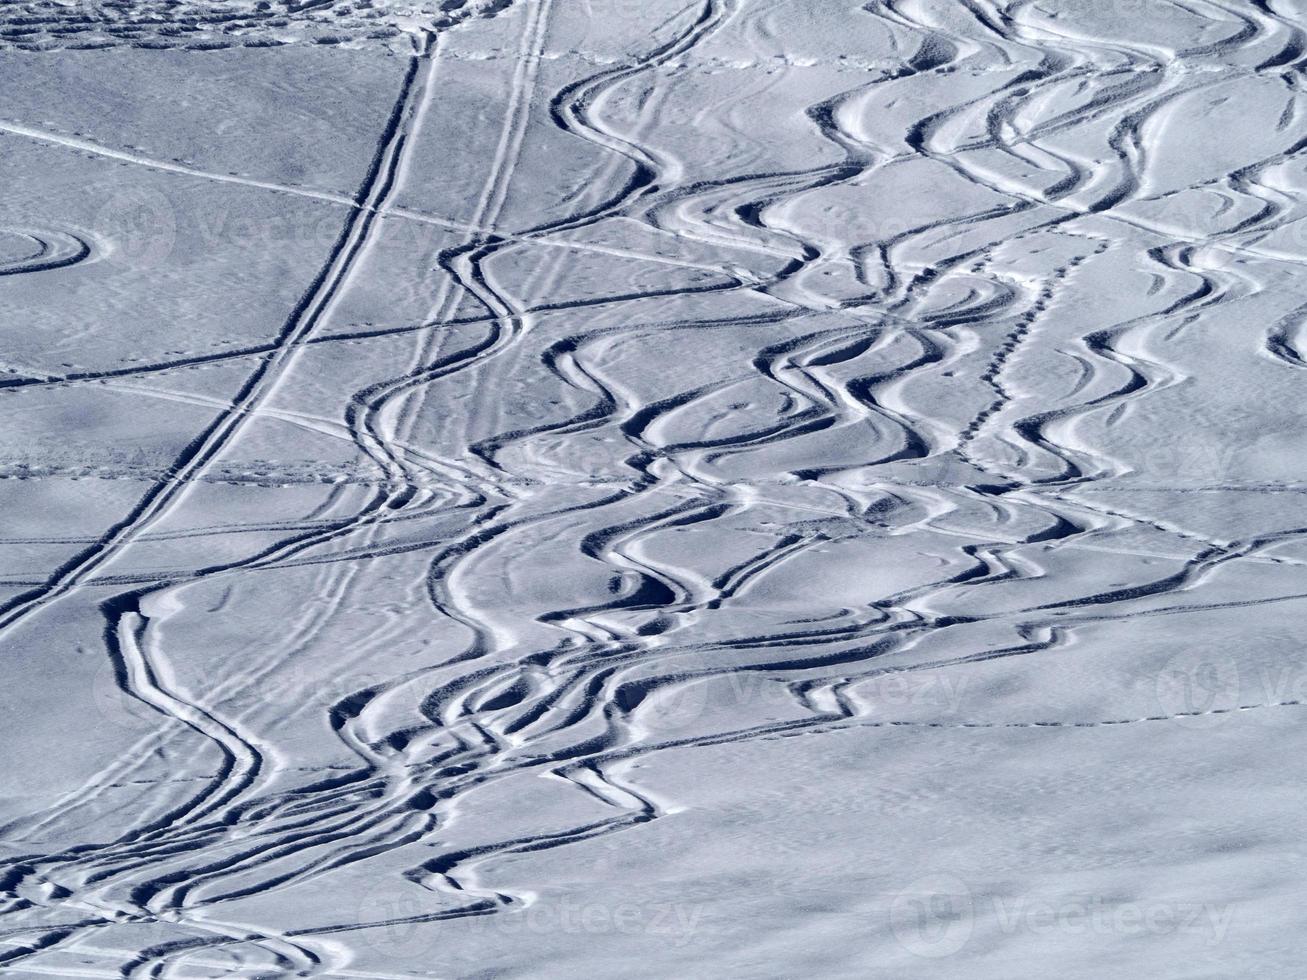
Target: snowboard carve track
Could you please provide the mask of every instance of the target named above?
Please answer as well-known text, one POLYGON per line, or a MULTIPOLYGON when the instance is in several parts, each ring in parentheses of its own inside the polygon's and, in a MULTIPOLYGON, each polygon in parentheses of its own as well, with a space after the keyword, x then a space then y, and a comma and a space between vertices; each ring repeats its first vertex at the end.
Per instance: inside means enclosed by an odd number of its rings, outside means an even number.
MULTIPOLYGON (((117 692, 161 720, 104 770, 5 825, 22 850, 0 861, 0 897, 16 925, 0 947, 0 968, 48 973, 81 949, 115 977, 261 976, 378 977, 365 948, 381 934, 442 935, 443 924, 517 915, 549 899, 528 858, 565 847, 580 855, 679 812, 636 767, 666 754, 857 732, 966 733, 969 748, 1013 732, 1168 731, 1230 717, 1294 719, 1302 697, 1239 690, 1218 704, 1176 708, 1103 676, 1102 639, 1138 629, 1141 658, 1155 657, 1158 625, 1274 620, 1305 598, 1292 583, 1307 530, 1291 511, 1302 482, 1258 472, 1171 479, 1138 436, 1157 420, 1228 411, 1204 361, 1221 349, 1277 390, 1303 366, 1299 163, 1304 34, 1278 1, 1176 3, 1167 36, 1136 7, 1100 35, 1036 2, 895 0, 804 14, 891 51, 853 80, 832 70, 811 92, 788 85, 801 71, 822 75, 807 22, 782 5, 711 0, 631 16, 645 28, 620 56, 555 58, 574 12, 547 0, 522 6, 471 0, 397 9, 322 3, 184 7, 165 45, 276 44, 292 22, 311 40, 379 46, 418 37, 364 183, 355 196, 210 172, 25 123, 0 122, 1 132, 193 181, 230 182, 339 208, 345 224, 316 277, 271 343, 141 354, 140 363, 12 369, 0 381, 11 402, 99 391, 216 413, 167 468, 14 458, 0 472, 21 482, 92 476, 148 482, 136 504, 104 533, 13 533, 10 546, 76 549, 47 577, 12 575, 0 637, 33 637, 57 604, 96 603, 117 692), (411 204, 443 118, 439 70, 459 24, 509 11, 512 35, 485 57, 506 79, 463 212, 442 218, 411 204), (1215 113, 1240 85, 1274 85, 1286 104, 1263 141, 1194 177, 1168 156, 1176 113, 1200 99, 1215 113), (424 257, 412 310, 347 325, 332 320, 368 295, 367 265, 382 220, 437 225, 452 241, 424 257), (207 627, 190 600, 203 594, 211 624, 255 614, 283 580, 310 598, 278 629, 249 630, 247 649, 198 684, 170 660, 207 627), (1092 691, 1040 709, 1004 693, 932 711, 876 702, 886 680, 1024 678, 1057 694, 1060 665, 1092 691), (255 417, 340 448, 358 463, 300 468, 290 454, 244 466, 230 461, 255 417), (363 879, 389 890, 380 907, 251 924, 243 911, 363 879), (268 499, 330 482, 301 512, 209 517, 193 503, 199 485, 268 499), (538 776, 574 810, 508 813, 492 809, 538 776), (230 397, 197 393, 168 374, 221 366, 248 370, 230 397), (585 161, 559 178, 539 215, 528 191, 546 153, 585 161), (729 68, 770 64, 779 78, 696 102, 729 68), (310 357, 356 352, 360 369, 309 385, 310 357), (1213 527, 1203 502, 1238 492, 1239 526, 1213 527), (286 766, 310 720, 329 760, 286 766), (718 145, 775 131, 777 158, 718 145), (148 924, 161 936, 124 953, 120 928, 148 924), (289 684, 277 711, 241 700, 275 683, 289 684)), ((159 23, 87 1, 73 14, 26 2, 0 15, 0 46, 146 45, 159 23)), ((32 227, 0 282, 94 265, 96 241, 32 227)))
POLYGON ((361 209, 352 211, 320 274, 289 317, 268 357, 256 367, 232 400, 231 406, 217 417, 172 464, 168 478, 156 484, 122 521, 106 532, 96 545, 73 558, 52 576, 42 589, 16 597, 0 606, 0 635, 20 620, 73 589, 173 506, 195 474, 201 473, 238 434, 246 420, 273 391, 279 378, 295 358, 295 345, 313 334, 349 276, 353 263, 363 247, 375 220, 376 208, 386 201, 406 141, 406 132, 416 100, 426 91, 418 77, 425 65, 425 56, 414 56, 404 77, 401 93, 362 188, 356 197, 361 209))

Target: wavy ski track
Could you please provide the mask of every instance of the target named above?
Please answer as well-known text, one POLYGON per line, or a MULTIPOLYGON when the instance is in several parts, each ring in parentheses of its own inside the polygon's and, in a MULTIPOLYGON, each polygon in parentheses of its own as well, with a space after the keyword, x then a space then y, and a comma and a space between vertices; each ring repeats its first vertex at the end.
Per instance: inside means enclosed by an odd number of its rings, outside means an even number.
MULTIPOLYGON (((167 478, 155 484, 128 515, 92 545, 61 566, 44 585, 7 601, 0 613, 0 632, 6 631, 51 602, 69 594, 180 502, 195 477, 236 439, 249 418, 270 395, 296 358, 298 345, 318 329, 345 288, 360 256, 365 253, 379 208, 384 207, 393 189, 416 108, 425 99, 432 60, 430 44, 410 58, 398 97, 356 201, 359 207, 352 211, 317 278, 287 320, 270 355, 256 367, 231 402, 175 461, 167 478)), ((105 637, 118 665, 119 683, 128 694, 185 723, 219 746, 226 761, 218 778, 194 797, 169 811, 160 821, 129 834, 129 838, 204 817, 248 789, 260 768, 260 752, 234 729, 204 709, 172 694, 159 674, 165 666, 149 658, 148 617, 141 616, 141 592, 107 601, 103 606, 109 625, 105 637)), ((132 968, 124 968, 124 976, 154 974, 153 955, 132 968)), ((76 930, 60 941, 77 936, 76 930)))
POLYGON ((294 345, 314 332, 344 286, 374 224, 376 205, 387 200, 405 143, 415 98, 421 98, 426 80, 418 76, 428 56, 414 57, 403 81, 402 90, 357 200, 369 207, 352 212, 319 275, 286 322, 269 357, 254 369, 230 404, 172 463, 169 477, 155 485, 124 518, 107 531, 100 540, 62 565, 41 588, 20 595, 0 605, 0 635, 34 612, 77 587, 146 528, 161 518, 185 493, 189 480, 208 465, 239 433, 252 413, 266 400, 296 356, 294 345))
MULTIPOLYGON (((170 814, 170 823, 175 821, 176 814, 170 814)), ((149 960, 142 960, 141 966, 144 966, 144 962, 149 962, 149 960)), ((497 192, 502 196, 502 191, 497 192)), ((135 967, 133 967, 133 972, 135 972, 135 967)), ((502 307, 501 310, 502 313, 502 307)))
MULTIPOLYGON (((630 175, 567 219, 502 237, 477 236, 438 257, 444 277, 429 321, 449 325, 464 294, 483 304, 485 336, 465 349, 442 354, 432 330, 419 330, 410 372, 357 393, 346 421, 352 437, 401 489, 381 490, 353 517, 304 530, 256 556, 196 576, 271 568, 363 530, 362 543, 322 577, 333 606, 344 605, 359 559, 383 552, 388 522, 429 517, 452 504, 473 515, 470 533, 433 536, 425 588, 434 610, 468 632, 462 653, 347 696, 331 708, 332 729, 360 760, 356 768, 281 794, 249 793, 262 764, 259 746, 236 725, 170 693, 165 659, 150 653, 148 589, 107 603, 109 646, 125 689, 215 744, 224 760, 219 778, 117 841, 10 861, 5 879, 11 910, 62 906, 88 917, 63 927, 31 930, 34 940, 4 955, 17 964, 115 921, 172 920, 204 934, 141 951, 119 974, 168 977, 218 950, 244 949, 277 975, 336 975, 329 938, 374 925, 346 921, 277 935, 209 918, 226 901, 293 885, 438 835, 469 790, 526 772, 551 772, 614 813, 571 829, 440 850, 405 873, 410 884, 449 897, 444 911, 388 921, 421 923, 508 911, 529 900, 477 885, 476 867, 501 855, 563 846, 659 819, 669 808, 621 775, 629 761, 668 749, 822 733, 849 726, 975 729, 1097 727, 1170 721, 1193 713, 1090 719, 901 721, 873 718, 856 685, 877 675, 1046 653, 1068 645, 1081 625, 1226 607, 1189 596, 1221 566, 1258 557, 1307 531, 1295 527, 1230 542, 1209 541, 1166 521, 1102 506, 1071 493, 1123 469, 1059 439, 1074 419, 1144 399, 1181 380, 1170 366, 1126 353, 1126 340, 1169 329, 1219 300, 1257 291, 1257 283, 1203 263, 1201 247, 1239 250, 1287 221, 1288 206, 1259 180, 1285 153, 1228 176, 1223 190, 1262 202, 1252 220, 1204 240, 1145 227, 1162 241, 1147 256, 1168 284, 1198 281, 1165 308, 1084 336, 1077 356, 1090 376, 1064 404, 1035 412, 1003 376, 1040 341, 1040 327, 1080 268, 1118 245, 1082 219, 1139 227, 1115 210, 1135 197, 1149 167, 1139 130, 1170 101, 1207 83, 1167 79, 1155 51, 1032 32, 1019 5, 962 0, 974 34, 932 18, 929 4, 894 1, 866 8, 906 37, 925 38, 907 68, 808 108, 816 133, 845 153, 844 163, 805 172, 686 184, 677 161, 619 131, 601 115, 607 94, 731 24, 731 6, 707 2, 675 39, 644 58, 569 86, 551 101, 554 123, 622 160, 630 175), (449 458, 414 446, 411 432, 434 383, 457 372, 474 372, 531 338, 532 311, 497 286, 489 269, 503 250, 619 215, 786 260, 777 277, 728 287, 770 297, 779 312, 750 322, 782 325, 824 310, 832 324, 761 348, 734 375, 650 402, 639 398, 590 351, 620 326, 541 341, 536 353, 561 383, 590 398, 593 407, 562 421, 500 432, 449 458), (856 532, 823 527, 778 533, 771 545, 711 578, 645 557, 639 544, 664 529, 729 520, 768 505, 767 485, 744 486, 724 475, 732 458, 829 430, 870 425, 880 434, 883 452, 863 466, 958 456, 993 482, 935 486, 886 481, 856 492, 811 468, 788 473, 775 492, 800 484, 820 492, 856 532), (712 616, 746 597, 751 586, 813 548, 874 527, 958 535, 965 567, 862 608, 724 639, 711 638, 712 616), (924 224, 878 241, 836 244, 769 221, 769 208, 913 158, 928 159, 1010 203, 986 212, 924 224), (1097 530, 1140 522, 1193 545, 1195 555, 1180 571, 1149 581, 979 616, 929 614, 954 590, 1041 576, 1027 544, 1072 547, 1097 530), (547 610, 528 624, 476 601, 464 581, 517 537, 556 525, 581 555, 613 571, 615 591, 588 606, 547 610), (917 121, 900 151, 875 146, 846 126, 847 112, 878 85, 896 85, 988 55, 1004 63, 1038 65, 994 91, 917 121), (542 437, 612 430, 629 448, 630 482, 573 505, 541 508, 514 486, 504 451, 542 437), (666 737, 643 720, 651 702, 717 679, 756 674, 784 683, 807 718, 722 728, 666 737), (785 390, 791 407, 782 417, 728 437, 675 442, 659 435, 677 411, 693 410, 747 379, 785 390), (966 331, 982 336, 992 352, 977 380, 993 397, 959 432, 915 414, 907 396, 917 381, 961 362, 966 331), (1004 278, 995 254, 1015 214, 1031 218, 1024 234, 1055 232, 1084 246, 1035 287, 1004 278), (1112 181, 1073 205, 1095 179, 1084 162, 1050 153, 1039 138, 1089 122, 1104 126, 1116 158, 1112 181), (1009 629, 1014 643, 898 666, 894 660, 947 630, 965 648, 968 629, 988 622, 1009 629), (1039 192, 978 169, 963 151, 984 146, 1063 173, 1039 192), (1048 89, 1103 78, 1099 98, 1021 132, 1020 110, 1048 89), (805 274, 849 256, 864 266, 865 298, 832 306, 805 274), (981 233, 981 240, 926 266, 911 257, 921 243, 948 230, 981 233), (956 515, 987 512, 1019 531, 988 541, 953 530, 956 515), (986 120, 984 142, 948 146, 948 124, 969 113, 986 120), (962 306, 938 302, 950 278, 984 278, 987 289, 962 306), (554 646, 518 641, 525 628, 554 635, 554 646), (1017 450, 1017 467, 987 449, 994 439, 1017 450), (385 721, 404 703, 416 716, 401 729, 385 721), (887 288, 871 289, 870 264, 881 265, 887 288)), ((368 215, 378 214, 401 163, 419 56, 359 207, 320 282, 240 399, 131 516, 33 594, 8 607, 6 626, 71 591, 154 522, 265 396, 296 346, 328 338, 310 336, 366 243, 368 215)), ((512 176, 548 5, 530 20, 506 125, 473 225, 495 224, 512 176)), ((1222 3, 1203 6, 1242 25, 1223 43, 1235 49, 1274 46, 1257 68, 1274 73, 1302 59, 1302 32, 1261 2, 1244 11, 1222 3)), ((1266 353, 1300 368, 1299 309, 1270 329, 1266 353)), ((276 659, 313 641, 323 620, 308 615, 276 659)), ((1215 711, 1300 707, 1284 699, 1215 711)), ((663 324, 659 330, 712 329, 701 321, 663 324)), ((69 804, 92 802, 109 779, 69 804)))

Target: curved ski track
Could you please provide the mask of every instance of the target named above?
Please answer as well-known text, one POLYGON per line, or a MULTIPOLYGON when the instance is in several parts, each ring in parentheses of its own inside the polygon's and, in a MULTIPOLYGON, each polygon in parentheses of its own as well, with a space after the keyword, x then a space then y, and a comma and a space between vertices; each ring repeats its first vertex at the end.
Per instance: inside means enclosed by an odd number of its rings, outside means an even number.
MULTIPOLYGON (((1303 214, 1282 174, 1298 143, 1206 183, 1248 217, 1212 233, 1133 209, 1155 183, 1145 129, 1177 102, 1238 74, 1276 81, 1295 108, 1303 96, 1304 32, 1271 1, 1186 3, 1214 23, 1217 39, 1183 49, 1089 37, 1040 16, 1035 2, 884 0, 847 12, 895 38, 902 61, 803 108, 813 164, 705 173, 660 131, 659 85, 716 40, 766 35, 762 4, 705 0, 683 10, 628 59, 551 91, 538 65, 550 39, 552 4, 541 0, 526 12, 493 156, 458 241, 432 256, 430 313, 419 322, 345 329, 329 320, 367 259, 378 220, 414 189, 411 157, 433 119, 441 45, 456 34, 427 33, 407 62, 393 112, 331 254, 271 344, 56 377, 12 371, 0 389, 138 382, 211 363, 252 365, 241 387, 123 517, 62 564, 0 606, 0 631, 12 636, 61 604, 94 602, 103 618, 103 650, 120 690, 166 721, 90 781, 5 827, 26 850, 0 864, 9 930, 0 968, 28 969, 112 926, 163 922, 186 937, 147 946, 109 968, 120 978, 190 976, 234 955, 247 976, 349 976, 348 937, 363 929, 513 913, 533 895, 480 885, 476 869, 505 855, 567 846, 661 819, 671 806, 630 779, 630 762, 668 750, 816 734, 841 727, 1090 728, 1301 705, 1293 698, 1138 717, 883 719, 859 694, 859 685, 884 675, 1062 652, 1090 625, 1286 601, 1285 594, 1238 602, 1198 594, 1218 573, 1244 563, 1295 565, 1296 523, 1227 539, 1088 490, 1131 474, 1131 461, 1097 453, 1078 433, 1095 420, 1117 421, 1191 380, 1146 346, 1217 306, 1264 292, 1249 263, 1298 266, 1273 240, 1303 214), (302 520, 158 530, 234 446, 310 350, 364 339, 410 342, 407 371, 374 379, 318 418, 276 416, 350 442, 376 478, 339 485, 302 520), (373 662, 368 686, 286 709, 291 716, 317 710, 354 762, 288 786, 276 777, 276 737, 225 706, 303 660, 348 612, 381 558, 417 554, 425 572, 406 594, 451 642, 435 657, 386 669, 384 651, 414 629, 395 615, 359 654, 340 653, 342 675, 373 662), (198 700, 175 678, 165 621, 184 612, 186 589, 220 582, 226 604, 283 569, 313 566, 316 596, 279 635, 264 635, 259 669, 217 678, 198 700), (946 573, 852 605, 813 606, 811 616, 749 617, 761 585, 827 550, 870 537, 891 543, 925 535, 954 542, 946 573), (322 879, 352 865, 391 867, 399 854, 401 886, 443 902, 439 911, 374 921, 328 921, 279 931, 226 917, 224 906, 322 879), (568 299, 566 281, 588 238, 619 219, 720 258, 709 283, 568 299), (588 822, 452 845, 443 833, 476 791, 528 773, 553 774, 608 814, 588 822), (905 168, 975 194, 974 201, 862 234, 858 225, 813 228, 801 204, 855 193, 905 168), (1128 582, 1049 592, 1045 564, 1108 533, 1134 529, 1161 536, 1190 557, 1164 574, 1127 567, 1128 582), (518 220, 512 193, 534 150, 532 127, 553 127, 597 161, 562 217, 518 220), (1092 267, 1129 251, 1159 285, 1147 311, 1075 333, 1065 327, 1092 267), (206 779, 149 786, 153 798, 114 834, 42 851, 38 841, 76 839, 75 827, 164 751, 218 763, 206 779), (655 706, 730 678, 755 675, 786 689, 794 715, 783 720, 740 717, 710 701, 689 731, 660 731, 655 706), (519 602, 505 581, 535 548, 606 584, 578 598, 519 602), (553 417, 511 418, 495 385, 524 364, 548 378, 561 407, 553 417), (680 565, 653 544, 746 527, 753 552, 680 565), (188 570, 113 574, 106 567, 147 541, 194 549, 188 570), (884 101, 911 100, 920 85, 924 111, 889 146, 870 120, 884 101), (649 383, 621 351, 678 348, 687 367, 649 383), (237 558, 209 559, 206 540, 249 530, 280 535, 237 558), (1078 382, 1047 398, 1028 386, 1034 363, 1077 368, 1078 382), (580 478, 569 448, 601 445, 606 477, 580 478), (430 423, 466 378, 473 390, 433 441, 430 423), (938 94, 967 72, 990 80, 946 102, 938 94), (965 393, 947 414, 925 411, 940 386, 965 393), (528 281, 503 270, 520 253, 542 256, 528 281), (1085 132, 1099 139, 1101 159, 1074 149, 1085 132), (757 346, 709 356, 732 336, 757 346), (989 592, 998 598, 985 612, 967 598, 989 592)), ((76 268, 95 248, 67 231, 13 228, 32 243, 0 276, 76 268)), ((1283 312, 1249 343, 1277 370, 1303 369, 1304 304, 1283 312)))

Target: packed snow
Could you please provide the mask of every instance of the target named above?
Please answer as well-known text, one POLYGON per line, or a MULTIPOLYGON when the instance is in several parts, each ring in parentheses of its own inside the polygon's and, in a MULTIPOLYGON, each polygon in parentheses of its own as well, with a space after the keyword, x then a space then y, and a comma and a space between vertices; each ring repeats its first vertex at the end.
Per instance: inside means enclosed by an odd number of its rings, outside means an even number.
POLYGON ((34 0, 0 4, 0 330, 0 642, 0 975, 27 978, 942 978, 1301 978, 1307 907, 1300 839, 1307 763, 1307 398, 1307 0, 268 0, 34 0))

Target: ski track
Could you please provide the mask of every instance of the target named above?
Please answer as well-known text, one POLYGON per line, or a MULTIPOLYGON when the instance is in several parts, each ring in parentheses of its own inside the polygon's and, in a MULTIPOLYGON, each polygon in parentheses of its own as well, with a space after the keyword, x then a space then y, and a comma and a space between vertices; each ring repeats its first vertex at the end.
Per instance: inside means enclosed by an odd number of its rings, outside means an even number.
MULTIPOLYGON (((504 858, 632 832, 678 809, 632 777, 631 763, 674 751, 865 729, 1099 729, 1304 706, 1295 698, 1266 698, 1192 711, 1010 717, 885 718, 859 691, 881 677, 1073 655, 1082 637, 1105 625, 1267 607, 1303 597, 1268 584, 1237 600, 1219 587, 1228 575, 1300 565, 1299 485, 1225 479, 1170 489, 1288 500, 1259 530, 1216 533, 1136 496, 1115 498, 1140 461, 1095 450, 1094 438, 1194 384, 1196 367, 1158 354, 1211 311, 1257 302, 1279 311, 1225 340, 1281 376, 1303 369, 1304 302, 1266 302, 1303 261, 1281 238, 1300 219, 1293 133, 1262 158, 1168 191, 1146 134, 1189 100, 1239 78, 1278 84, 1297 112, 1307 40, 1278 3, 1186 2, 1213 30, 1184 48, 1125 29, 1130 42, 1087 35, 1025 0, 889 0, 830 11, 893 38, 899 58, 800 108, 809 164, 761 162, 724 174, 666 128, 681 70, 724 45, 774 42, 773 4, 702 0, 650 19, 628 56, 564 82, 541 66, 567 20, 546 0, 529 4, 445 4, 420 24, 385 20, 385 44, 411 39, 363 186, 349 195, 209 172, 6 119, 0 132, 177 181, 234 183, 275 203, 287 194, 333 209, 342 231, 272 340, 215 351, 136 352, 132 362, 65 371, 7 363, 0 390, 14 399, 94 390, 211 414, 165 466, 0 460, 0 476, 24 482, 93 477, 144 484, 101 534, 5 532, 9 546, 63 547, 68 556, 42 575, 5 571, 0 638, 22 649, 60 612, 79 608, 101 618, 100 655, 124 701, 151 719, 106 769, 22 813, 6 814, 0 973, 129 977, 353 977, 350 943, 362 931, 519 913, 535 901, 540 882, 493 887, 477 873, 504 858), (462 214, 437 218, 409 203, 424 190, 417 156, 439 146, 443 60, 464 22, 499 16, 517 31, 480 186, 462 214), (946 550, 945 571, 853 606, 808 595, 810 614, 754 615, 773 582, 867 538, 946 550), (249 901, 372 868, 435 909, 383 920, 334 919, 283 927, 244 921, 249 901), (355 325, 339 312, 377 255, 381 221, 436 225, 449 236, 423 257, 424 316, 355 325), (282 629, 243 636, 243 652, 199 687, 184 678, 191 607, 221 590, 213 615, 230 616, 292 569, 311 590, 282 629), (585 802, 583 822, 467 837, 446 832, 487 793, 531 775, 553 776, 585 802), (784 687, 793 717, 754 718, 708 701, 689 732, 660 731, 659 706, 749 676, 784 687), (358 463, 315 470, 275 461, 246 475, 234 461, 256 420, 340 444, 358 463), (940 182, 949 201, 866 228, 854 212, 824 225, 820 203, 856 198, 905 172, 940 182), (587 171, 557 217, 523 217, 522 173, 547 167, 544 131, 584 149, 587 171), (354 389, 291 408, 317 352, 383 349, 401 351, 354 389), (216 486, 260 495, 316 486, 321 503, 292 517, 212 519, 193 491, 216 486), (1186 556, 1160 570, 1124 562, 1110 578, 1066 576, 1067 561, 1132 532, 1186 556), (1108 261, 1154 276, 1154 295, 1120 319, 1112 297, 1085 309, 1108 261), (327 648, 337 677, 367 679, 316 699, 309 679, 270 724, 257 692, 320 668, 327 648), (658 269, 668 282, 573 295, 578 268, 613 261, 658 269), (405 570, 376 628, 355 650, 335 640, 390 567, 405 570), (296 766, 282 733, 312 717, 349 763, 296 766), (1192 189, 1218 195, 1222 214, 1251 209, 1234 224, 1206 229, 1175 202, 1192 189), (677 560, 660 546, 713 530, 751 549, 677 560), (516 372, 531 371, 556 408, 530 416, 507 394, 516 372), (238 386, 215 397, 186 387, 193 370, 241 371, 238 386), (906 101, 922 108, 888 144, 883 125, 906 101), (152 924, 163 938, 124 953, 126 930, 152 924), (603 241, 619 220, 649 236, 641 245, 603 241), (427 634, 440 640, 415 659, 385 656, 427 634), (631 368, 637 351, 672 353, 648 375, 631 368), (82 975, 58 958, 75 950, 102 963, 82 975), (1031 382, 1075 364, 1075 385, 1031 382)), ((136 46, 141 26, 37 3, 10 5, 0 33, 10 47, 136 46)), ((78 229, 4 228, 0 283, 93 267, 101 245, 78 229)), ((369 26, 328 19, 331 3, 243 8, 175 41, 209 49, 267 41, 297 17, 359 31, 369 26)), ((731 130, 753 91, 745 86, 699 113, 731 130)))

